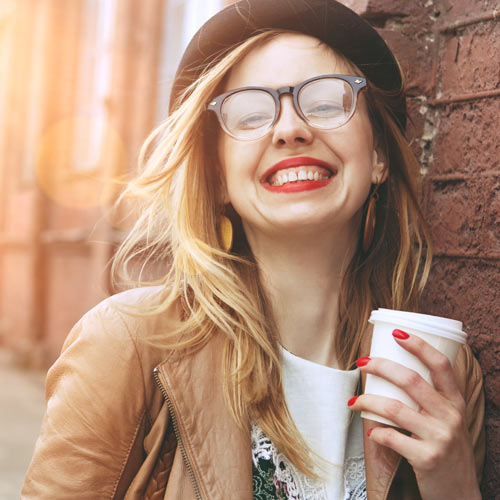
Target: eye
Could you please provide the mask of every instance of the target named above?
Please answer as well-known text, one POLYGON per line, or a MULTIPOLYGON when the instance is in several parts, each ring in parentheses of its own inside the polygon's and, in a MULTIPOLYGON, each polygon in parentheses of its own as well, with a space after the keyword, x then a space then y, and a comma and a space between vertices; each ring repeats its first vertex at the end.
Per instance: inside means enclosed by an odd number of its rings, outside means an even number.
POLYGON ((344 107, 332 101, 317 101, 319 102, 312 103, 305 112, 306 116, 314 118, 328 118, 345 114, 344 107))
POLYGON ((251 113, 244 116, 238 119, 237 126, 240 130, 256 129, 266 125, 272 121, 273 118, 274 117, 266 113, 261 113, 251 113))

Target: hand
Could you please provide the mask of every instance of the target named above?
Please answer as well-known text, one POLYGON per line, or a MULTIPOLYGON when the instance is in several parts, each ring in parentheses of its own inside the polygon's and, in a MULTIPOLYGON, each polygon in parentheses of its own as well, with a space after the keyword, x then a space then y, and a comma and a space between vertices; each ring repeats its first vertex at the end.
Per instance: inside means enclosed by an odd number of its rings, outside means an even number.
POLYGON ((382 358, 361 358, 357 363, 362 372, 374 374, 388 380, 404 390, 420 407, 419 411, 414 410, 396 400, 376 395, 364 394, 349 402, 353 410, 365 410, 389 419, 399 427, 410 432, 409 436, 391 427, 375 427, 369 431, 369 438, 381 445, 386 446, 405 457, 414 470, 421 495, 423 500, 466 498, 470 500, 481 499, 476 473, 473 450, 466 423, 466 404, 458 389, 450 362, 444 355, 419 337, 395 330, 393 336, 400 346, 416 356, 429 368, 434 387, 424 380, 418 373, 395 362, 382 358))

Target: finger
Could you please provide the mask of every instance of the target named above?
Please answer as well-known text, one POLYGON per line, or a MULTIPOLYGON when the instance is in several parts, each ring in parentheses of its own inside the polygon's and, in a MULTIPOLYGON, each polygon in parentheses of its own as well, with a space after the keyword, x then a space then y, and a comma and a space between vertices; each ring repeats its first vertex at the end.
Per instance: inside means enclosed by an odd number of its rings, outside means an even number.
POLYGON ((414 410, 398 400, 378 395, 364 394, 354 399, 350 399, 350 409, 357 411, 367 411, 390 420, 398 427, 410 432, 421 439, 433 438, 431 433, 433 425, 429 423, 429 416, 425 416, 414 410))
POLYGON ((449 400, 454 402, 456 406, 462 408, 464 404, 463 398, 457 386, 451 363, 447 357, 431 345, 421 338, 415 335, 411 335, 400 330, 394 330, 393 335, 397 343, 406 350, 417 357, 423 363, 429 368, 432 381, 436 389, 445 397, 449 400))
POLYGON ((383 358, 366 358, 365 364, 359 366, 361 371, 377 376, 387 380, 400 388, 410 396, 425 412, 438 418, 446 418, 448 414, 447 406, 451 404, 415 371, 391 360, 383 358))
POLYGON ((404 457, 414 468, 421 469, 427 468, 427 462, 431 462, 433 455, 427 448, 424 442, 404 434, 391 427, 374 427, 368 431, 368 438, 379 444, 390 448, 404 457))

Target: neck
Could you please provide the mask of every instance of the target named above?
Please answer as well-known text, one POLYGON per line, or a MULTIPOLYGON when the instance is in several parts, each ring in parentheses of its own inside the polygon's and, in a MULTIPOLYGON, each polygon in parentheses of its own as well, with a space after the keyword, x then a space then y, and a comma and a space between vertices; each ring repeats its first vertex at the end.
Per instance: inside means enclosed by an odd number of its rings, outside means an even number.
POLYGON ((327 366, 338 367, 337 357, 334 346, 338 316, 338 307, 342 278, 354 252, 357 236, 349 230, 342 232, 325 231, 313 237, 311 234, 290 236, 257 234, 245 228, 248 239, 257 263, 264 290, 271 303, 281 344, 288 350, 298 356, 327 366))

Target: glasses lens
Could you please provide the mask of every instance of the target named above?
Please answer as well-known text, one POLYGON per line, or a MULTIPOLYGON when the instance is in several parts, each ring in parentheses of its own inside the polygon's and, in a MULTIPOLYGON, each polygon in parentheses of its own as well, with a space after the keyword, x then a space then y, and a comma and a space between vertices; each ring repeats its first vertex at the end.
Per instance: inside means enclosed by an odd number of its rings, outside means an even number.
POLYGON ((298 98, 299 107, 308 122, 315 127, 329 129, 338 127, 344 124, 352 114, 354 102, 354 96, 353 91, 349 83, 343 80, 336 78, 322 78, 311 82, 305 85, 300 91, 298 98))
POLYGON ((242 90, 231 95, 224 100, 221 107, 221 113, 224 124, 230 133, 237 138, 250 140, 261 137, 265 134, 274 120, 276 111, 274 98, 268 93, 260 90, 242 90))

